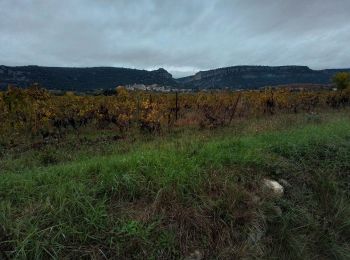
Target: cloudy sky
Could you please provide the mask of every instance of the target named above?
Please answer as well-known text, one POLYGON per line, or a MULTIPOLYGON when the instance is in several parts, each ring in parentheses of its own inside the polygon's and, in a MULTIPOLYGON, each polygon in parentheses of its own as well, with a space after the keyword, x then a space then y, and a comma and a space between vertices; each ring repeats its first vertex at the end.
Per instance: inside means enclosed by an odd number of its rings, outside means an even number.
POLYGON ((170 71, 176 77, 191 74, 199 70, 236 65, 307 65, 314 69, 350 67, 350 0, 0 0, 0 64, 9 65, 80 66, 116 66, 146 69, 152 69, 162 67, 170 71))

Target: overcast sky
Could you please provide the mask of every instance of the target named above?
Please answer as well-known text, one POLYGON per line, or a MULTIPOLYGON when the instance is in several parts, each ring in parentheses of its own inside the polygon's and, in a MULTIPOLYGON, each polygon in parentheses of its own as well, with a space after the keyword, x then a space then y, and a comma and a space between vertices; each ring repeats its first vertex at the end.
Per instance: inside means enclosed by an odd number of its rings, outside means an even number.
POLYGON ((307 65, 314 69, 350 67, 350 0, 0 0, 0 64, 7 65, 80 66, 111 66, 150 69, 162 67, 168 70, 176 77, 191 74, 199 70, 236 65, 307 65))

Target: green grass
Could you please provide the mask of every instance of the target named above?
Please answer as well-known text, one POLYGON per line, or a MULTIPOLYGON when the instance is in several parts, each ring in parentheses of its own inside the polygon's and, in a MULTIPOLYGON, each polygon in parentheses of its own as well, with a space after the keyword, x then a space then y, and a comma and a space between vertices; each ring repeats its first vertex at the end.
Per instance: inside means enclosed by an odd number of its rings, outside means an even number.
POLYGON ((85 258, 154 259, 181 259, 198 250, 206 258, 232 259, 236 258, 291 259, 350 259, 350 116, 344 113, 321 114, 317 120, 303 115, 293 115, 238 122, 233 127, 210 131, 190 131, 184 130, 161 137, 138 138, 112 143, 77 144, 73 141, 58 145, 49 145, 38 150, 33 149, 23 152, 11 151, 1 157, 0 199, 0 258, 85 258), (271 198, 261 190, 261 180, 266 177, 278 180, 283 178, 291 184, 282 198, 271 198))

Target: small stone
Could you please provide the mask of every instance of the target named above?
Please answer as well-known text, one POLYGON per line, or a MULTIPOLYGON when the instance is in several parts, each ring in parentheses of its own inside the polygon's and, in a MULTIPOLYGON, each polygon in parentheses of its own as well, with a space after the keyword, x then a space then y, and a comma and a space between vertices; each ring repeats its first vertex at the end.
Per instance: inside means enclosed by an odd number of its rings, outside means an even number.
POLYGON ((267 179, 264 179, 263 181, 263 185, 264 189, 269 191, 270 193, 276 197, 281 197, 283 195, 284 191, 284 189, 282 185, 276 181, 267 179))
POLYGON ((272 208, 274 213, 275 213, 276 216, 281 217, 282 215, 282 210, 279 206, 275 206, 272 208))
POLYGON ((283 179, 279 179, 279 182, 282 186, 286 188, 290 188, 291 186, 291 185, 287 180, 283 179))
POLYGON ((203 255, 199 250, 195 250, 194 252, 190 254, 191 255, 185 258, 187 260, 199 260, 203 259, 203 255))

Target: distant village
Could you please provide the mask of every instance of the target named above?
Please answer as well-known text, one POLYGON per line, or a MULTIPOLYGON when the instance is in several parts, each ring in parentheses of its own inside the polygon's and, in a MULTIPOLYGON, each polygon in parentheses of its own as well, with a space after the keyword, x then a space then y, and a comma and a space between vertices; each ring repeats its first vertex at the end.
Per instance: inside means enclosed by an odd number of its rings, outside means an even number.
POLYGON ((169 86, 165 86, 157 84, 148 85, 140 84, 134 84, 130 85, 126 85, 125 87, 127 90, 134 91, 140 90, 143 91, 150 91, 167 93, 174 92, 183 92, 181 93, 189 92, 193 92, 193 89, 185 88, 176 88, 169 86))

